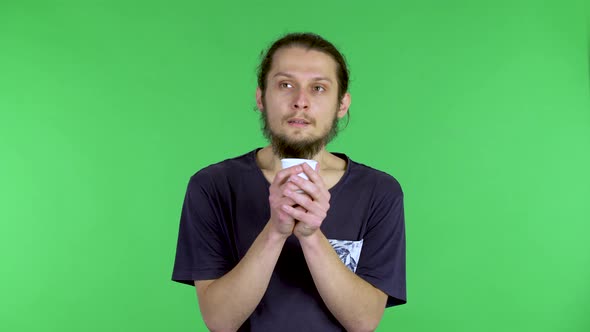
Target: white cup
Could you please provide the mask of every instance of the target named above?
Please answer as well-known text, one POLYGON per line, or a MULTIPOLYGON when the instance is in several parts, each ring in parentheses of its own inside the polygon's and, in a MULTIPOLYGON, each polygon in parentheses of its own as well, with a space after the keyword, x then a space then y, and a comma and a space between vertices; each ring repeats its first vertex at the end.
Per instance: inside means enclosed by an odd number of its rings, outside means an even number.
MULTIPOLYGON (((317 161, 309 159, 287 158, 283 159, 281 159, 282 167, 283 169, 288 168, 292 166, 299 165, 305 163, 307 163, 311 168, 315 170, 317 163, 317 161)), ((310 180, 304 172, 297 174, 301 177, 307 180, 310 180)))

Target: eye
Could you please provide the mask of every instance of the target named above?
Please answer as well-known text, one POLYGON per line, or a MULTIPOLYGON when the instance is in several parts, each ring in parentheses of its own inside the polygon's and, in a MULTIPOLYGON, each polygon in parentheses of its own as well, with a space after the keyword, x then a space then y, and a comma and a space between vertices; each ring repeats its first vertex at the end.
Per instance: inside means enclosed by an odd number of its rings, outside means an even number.
POLYGON ((326 90, 323 86, 319 85, 318 86, 314 86, 313 89, 314 91, 319 92, 324 92, 326 90))
POLYGON ((282 82, 278 85, 282 88, 292 88, 292 85, 290 83, 286 82, 282 82))

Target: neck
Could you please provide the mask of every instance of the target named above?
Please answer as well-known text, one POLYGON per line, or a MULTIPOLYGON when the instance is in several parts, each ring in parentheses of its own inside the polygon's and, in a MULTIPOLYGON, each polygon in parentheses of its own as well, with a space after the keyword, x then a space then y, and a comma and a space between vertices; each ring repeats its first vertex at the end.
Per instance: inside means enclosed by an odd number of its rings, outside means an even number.
MULTIPOLYGON (((272 171, 274 174, 282 169, 281 159, 278 155, 274 153, 271 146, 269 145, 258 151, 257 155, 257 159, 260 167, 267 170, 272 171)), ((326 161, 329 157, 330 153, 323 147, 318 153, 311 158, 319 163, 321 169, 325 169, 327 165, 326 161)))

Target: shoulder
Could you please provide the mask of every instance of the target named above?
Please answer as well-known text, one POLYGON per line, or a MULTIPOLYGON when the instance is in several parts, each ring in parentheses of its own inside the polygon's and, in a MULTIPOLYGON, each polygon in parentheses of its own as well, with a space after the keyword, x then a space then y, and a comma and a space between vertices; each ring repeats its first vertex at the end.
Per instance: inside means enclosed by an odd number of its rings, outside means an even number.
POLYGON ((349 159, 350 178, 359 184, 363 184, 363 187, 371 188, 376 192, 385 194, 385 193, 397 195, 403 195, 402 187, 398 180, 392 175, 388 173, 349 159))
POLYGON ((190 177, 189 186, 189 190, 199 188, 217 186, 218 184, 226 182, 231 177, 241 174, 246 171, 251 171, 256 165, 254 154, 255 151, 251 151, 242 155, 224 160, 207 166, 199 170, 190 177))

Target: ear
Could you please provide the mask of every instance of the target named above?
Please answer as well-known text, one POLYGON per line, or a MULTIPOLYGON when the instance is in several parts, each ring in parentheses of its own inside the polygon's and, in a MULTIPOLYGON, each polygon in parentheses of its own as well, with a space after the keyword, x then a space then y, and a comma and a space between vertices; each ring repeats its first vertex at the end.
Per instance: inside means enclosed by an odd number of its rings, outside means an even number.
POLYGON ((343 97, 340 103, 339 108, 337 113, 337 117, 340 119, 344 117, 348 111, 351 101, 351 97, 349 93, 347 91, 343 97))
POLYGON ((257 86, 256 91, 256 100, 257 108, 260 110, 258 111, 263 111, 262 93, 262 92, 259 86, 258 88, 257 86))

